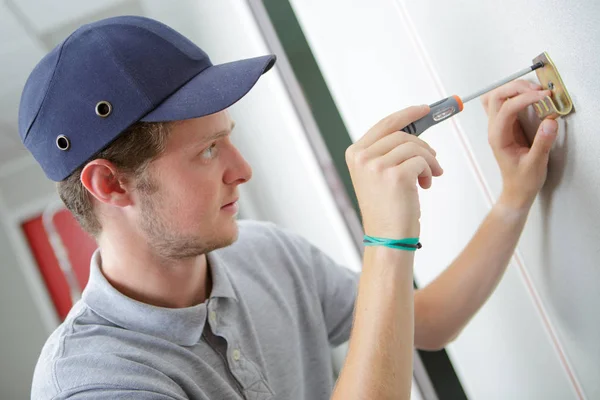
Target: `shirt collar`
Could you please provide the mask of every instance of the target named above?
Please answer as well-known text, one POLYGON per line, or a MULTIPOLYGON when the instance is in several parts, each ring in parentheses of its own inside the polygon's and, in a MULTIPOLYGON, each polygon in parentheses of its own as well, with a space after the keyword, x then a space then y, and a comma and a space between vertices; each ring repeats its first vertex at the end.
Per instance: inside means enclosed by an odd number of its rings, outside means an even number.
MULTIPOLYGON (((166 308, 154 306, 134 300, 122 294, 111 285, 104 276, 101 270, 101 263, 100 248, 93 253, 90 265, 90 277, 82 296, 82 301, 90 307, 97 314, 114 324, 129 330, 143 333, 168 340, 174 343, 185 346, 191 346, 199 342, 206 321, 207 309, 206 302, 188 308, 166 308)), ((207 254, 212 276, 213 286, 209 298, 228 298, 237 302, 237 298, 224 262, 216 253, 212 252, 207 254)))
POLYGON ((210 298, 229 298, 237 302, 238 299, 232 285, 226 264, 220 255, 215 251, 206 254, 212 277, 212 288, 210 298))

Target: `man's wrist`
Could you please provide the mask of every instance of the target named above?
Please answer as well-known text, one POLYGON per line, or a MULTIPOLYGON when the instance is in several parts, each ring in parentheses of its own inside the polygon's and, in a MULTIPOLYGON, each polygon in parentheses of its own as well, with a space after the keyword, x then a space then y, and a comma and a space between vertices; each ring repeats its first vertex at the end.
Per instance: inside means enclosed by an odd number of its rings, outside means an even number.
POLYGON ((497 201, 494 207, 504 214, 510 214, 510 216, 520 217, 521 216, 527 216, 530 210, 532 205, 535 198, 531 199, 524 196, 511 195, 511 194, 504 191, 500 196, 497 201))
POLYGON ((363 266, 363 273, 367 270, 380 270, 378 271, 398 270, 394 275, 399 274, 399 276, 404 276, 407 272, 412 276, 414 262, 415 252, 399 250, 381 246, 370 246, 365 248, 365 262, 363 266))

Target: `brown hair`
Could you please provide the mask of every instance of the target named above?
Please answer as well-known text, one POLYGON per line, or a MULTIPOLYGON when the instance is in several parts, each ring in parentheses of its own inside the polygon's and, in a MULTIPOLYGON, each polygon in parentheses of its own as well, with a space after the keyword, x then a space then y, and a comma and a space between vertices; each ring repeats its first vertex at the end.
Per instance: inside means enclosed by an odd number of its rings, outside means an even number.
MULTIPOLYGON (((149 163, 164 151, 169 131, 170 123, 164 122, 153 123, 145 122, 137 122, 131 126, 107 147, 93 156, 88 162, 95 159, 105 159, 113 163, 120 172, 135 179, 143 176, 149 163)), ((70 210, 84 230, 96 238, 100 233, 102 228, 93 206, 92 196, 80 181, 81 172, 87 163, 87 161, 64 180, 57 183, 58 194, 65 205, 70 210)))

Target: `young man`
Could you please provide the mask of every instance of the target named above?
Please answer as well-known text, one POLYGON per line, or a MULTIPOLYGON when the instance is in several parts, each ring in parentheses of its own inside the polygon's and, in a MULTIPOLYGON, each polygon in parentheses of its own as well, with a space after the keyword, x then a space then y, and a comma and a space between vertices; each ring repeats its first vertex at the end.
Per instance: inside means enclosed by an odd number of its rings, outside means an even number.
MULTIPOLYGON (((267 223, 236 222, 238 186, 251 178, 251 168, 228 139, 234 124, 225 109, 242 97, 275 62, 273 55, 213 66, 204 51, 165 25, 140 17, 114 17, 78 29, 37 65, 23 91, 19 120, 21 138, 51 180, 57 181, 59 195, 84 228, 96 238, 100 248, 92 257, 90 279, 81 299, 43 347, 34 375, 32 394, 33 399, 326 399, 407 399, 410 395, 412 348, 439 349, 454 338, 490 295, 506 268, 534 199, 545 179, 549 151, 556 135, 556 122, 545 120, 530 150, 515 115, 547 93, 521 80, 499 89, 483 101, 489 116, 489 138, 502 172, 504 191, 469 245, 443 274, 426 288, 412 293, 413 247, 367 246, 360 279, 301 238, 267 223), (351 339, 346 362, 334 391, 328 347, 351 339)), ((426 189, 442 171, 431 148, 421 140, 398 130, 429 112, 426 105, 399 111, 378 123, 347 151, 347 161, 359 201, 366 235, 391 240, 418 238, 420 212, 416 182, 426 189)))

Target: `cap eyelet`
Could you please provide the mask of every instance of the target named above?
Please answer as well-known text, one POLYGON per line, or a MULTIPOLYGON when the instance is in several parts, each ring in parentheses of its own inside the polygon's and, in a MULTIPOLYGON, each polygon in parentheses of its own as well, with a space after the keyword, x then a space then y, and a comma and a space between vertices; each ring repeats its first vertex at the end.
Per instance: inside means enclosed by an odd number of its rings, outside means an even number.
POLYGON ((67 151, 70 147, 70 140, 64 135, 58 135, 56 139, 56 144, 59 149, 63 151, 67 151))
POLYGON ((96 104, 95 111, 97 115, 103 118, 107 117, 111 114, 112 110, 112 105, 107 101, 101 101, 96 104))

